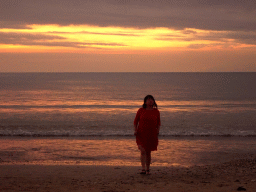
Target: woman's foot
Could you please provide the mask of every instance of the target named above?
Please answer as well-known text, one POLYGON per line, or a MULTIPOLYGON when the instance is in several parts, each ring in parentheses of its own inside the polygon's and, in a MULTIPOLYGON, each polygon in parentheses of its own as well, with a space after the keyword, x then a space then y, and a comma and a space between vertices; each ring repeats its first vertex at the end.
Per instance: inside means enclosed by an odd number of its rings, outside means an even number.
POLYGON ((147 170, 146 173, 147 175, 151 175, 150 170, 147 170))
POLYGON ((143 170, 139 173, 142 174, 146 174, 146 170, 145 169, 141 169, 143 170))

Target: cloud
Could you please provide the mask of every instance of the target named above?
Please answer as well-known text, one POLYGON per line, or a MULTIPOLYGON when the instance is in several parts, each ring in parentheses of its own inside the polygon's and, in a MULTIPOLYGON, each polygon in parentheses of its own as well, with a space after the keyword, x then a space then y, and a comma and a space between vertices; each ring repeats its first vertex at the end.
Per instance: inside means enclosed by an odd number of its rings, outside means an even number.
POLYGON ((55 31, 51 31, 47 33, 60 34, 85 34, 98 35, 117 36, 141 36, 141 35, 134 34, 130 33, 115 33, 103 32, 105 33, 97 32, 84 31, 74 32, 63 32, 55 31))
POLYGON ((237 42, 247 44, 256 45, 256 32, 230 32, 227 34, 227 38, 228 37, 235 40, 237 42))
POLYGON ((155 0, 148 1, 142 0, 110 0, 106 1, 102 0, 50 0, 11 0, 2 0, 0 11, 0 22, 5 23, 2 27, 14 27, 21 27, 30 24, 34 24, 83 25, 108 26, 130 27, 139 28, 147 28, 164 27, 176 29, 192 28, 210 30, 249 31, 256 30, 256 4, 254 0, 242 1, 228 0, 224 1, 214 0, 162 0, 161 1, 155 0))
MULTIPOLYGON (((229 0, 222 1, 216 0, 148 0, 107 0, 43 0, 1 0, 0 15, 0 28, 25 29, 30 29, 28 25, 35 24, 56 24, 61 26, 70 25, 91 25, 105 27, 109 26, 145 29, 148 28, 165 27, 175 29, 180 31, 179 35, 163 35, 155 38, 156 40, 167 41, 193 41, 197 40, 210 41, 216 45, 228 45, 231 41, 235 44, 241 44, 256 45, 256 3, 252 0, 251 1, 229 0), (211 30, 207 33, 201 33, 194 29, 211 30)), ((83 34, 121 36, 140 36, 140 33, 127 32, 127 31, 108 32, 88 31, 64 32, 52 31, 43 34, 37 33, 0 33, 0 43, 5 44, 57 46, 83 48, 96 46, 127 46, 123 43, 93 42, 72 42, 66 38, 61 36, 67 34, 83 34)), ((190 44, 190 48, 206 47, 206 43, 190 44)))
MULTIPOLYGON (((211 46, 216 45, 224 45, 224 43, 241 44, 243 44, 256 45, 256 32, 250 31, 212 31, 205 33, 206 32, 201 32, 201 33, 191 30, 186 30, 182 33, 185 35, 162 35, 161 37, 157 37, 156 40, 169 41, 173 41, 177 40, 182 41, 189 41, 200 40, 205 41, 220 42, 216 44, 212 43, 211 46)), ((188 47, 193 48, 198 47, 196 48, 203 47, 207 46, 209 45, 201 44, 193 44, 188 47)))
POLYGON ((45 35, 38 33, 32 33, 34 34, 28 33, 10 33, 0 32, 0 44, 24 45, 34 45, 41 46, 62 47, 83 48, 89 48, 87 47, 93 48, 97 48, 98 50, 98 46, 126 46, 126 45, 118 43, 106 43, 78 42, 73 41, 75 42, 61 41, 63 40, 67 40, 67 38, 54 35, 45 35))
POLYGON ((49 35, 45 35, 38 33, 32 33, 34 34, 28 33, 14 33, 0 32, 0 42, 3 43, 9 43, 26 41, 43 40, 56 40, 65 39, 67 38, 57 36, 49 35))
MULTIPOLYGON (((0 30, 1 28, 16 29, 32 29, 32 28, 24 24, 24 21, 23 23, 19 22, 11 21, 1 21, 0 19, 0 30)), ((1 12, 0 14, 1 16, 1 12)))

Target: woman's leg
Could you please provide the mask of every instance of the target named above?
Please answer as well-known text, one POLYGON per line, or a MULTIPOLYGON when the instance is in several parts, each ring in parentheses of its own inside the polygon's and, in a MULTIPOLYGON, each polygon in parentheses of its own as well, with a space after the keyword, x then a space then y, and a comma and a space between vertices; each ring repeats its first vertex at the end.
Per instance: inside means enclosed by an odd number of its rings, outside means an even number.
POLYGON ((138 147, 141 152, 141 160, 142 170, 145 170, 146 166, 146 153, 145 149, 141 146, 139 145, 138 147))
POLYGON ((147 169, 145 170, 149 171, 151 162, 151 151, 147 151, 146 154, 146 167, 147 169))

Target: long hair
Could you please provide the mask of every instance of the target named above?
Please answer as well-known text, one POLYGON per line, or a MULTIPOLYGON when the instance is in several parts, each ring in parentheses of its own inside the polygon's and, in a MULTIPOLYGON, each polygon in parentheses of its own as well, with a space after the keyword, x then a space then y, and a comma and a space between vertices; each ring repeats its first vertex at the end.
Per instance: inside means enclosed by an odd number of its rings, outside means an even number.
POLYGON ((144 105, 143 103, 142 107, 145 108, 147 107, 146 103, 147 99, 152 99, 154 101, 153 108, 157 108, 157 105, 153 96, 151 95, 147 95, 144 99, 144 105))

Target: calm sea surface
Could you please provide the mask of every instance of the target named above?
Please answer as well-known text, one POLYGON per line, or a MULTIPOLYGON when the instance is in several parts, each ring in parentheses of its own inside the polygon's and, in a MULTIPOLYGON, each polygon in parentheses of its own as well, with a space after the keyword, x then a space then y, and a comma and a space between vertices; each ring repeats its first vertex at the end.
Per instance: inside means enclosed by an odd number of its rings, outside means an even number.
POLYGON ((213 163, 219 159, 218 154, 228 154, 227 159, 239 154, 256 152, 256 91, 255 87, 256 73, 0 73, 0 162, 28 162, 55 163, 66 162, 88 164, 102 164, 103 160, 107 164, 133 164, 138 161, 139 156, 133 136, 133 121, 136 113, 143 103, 143 99, 148 93, 155 97, 161 116, 160 145, 156 155, 154 165, 181 165, 186 166, 194 164, 213 163), (195 158, 198 153, 200 158, 195 158))

